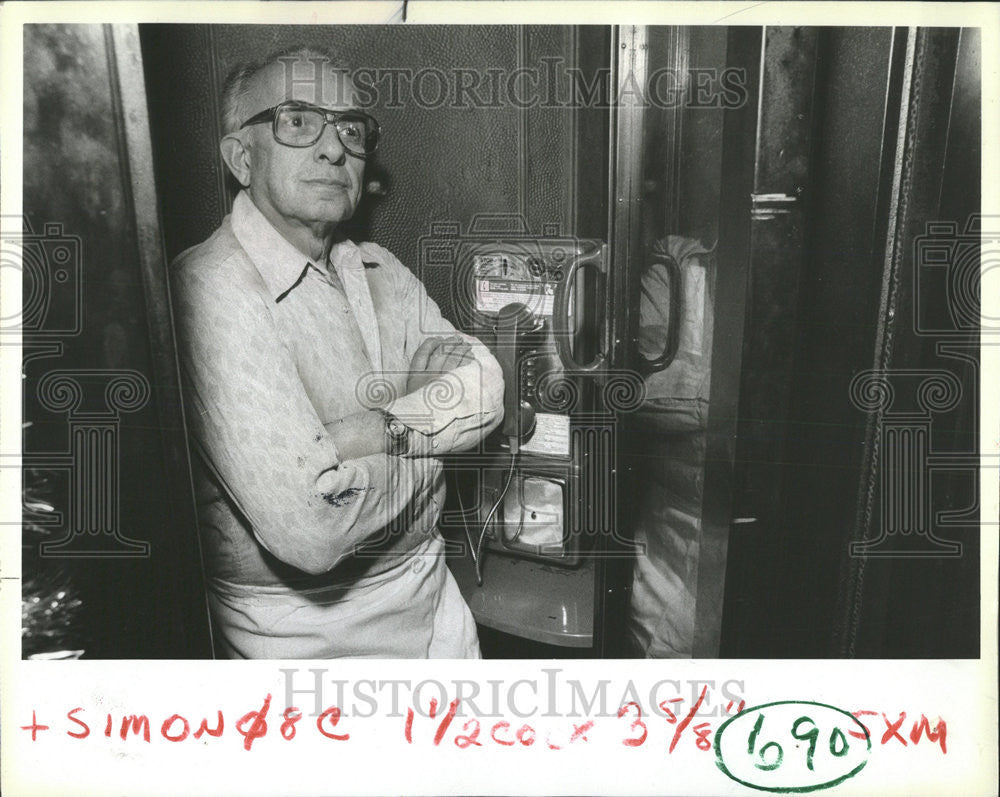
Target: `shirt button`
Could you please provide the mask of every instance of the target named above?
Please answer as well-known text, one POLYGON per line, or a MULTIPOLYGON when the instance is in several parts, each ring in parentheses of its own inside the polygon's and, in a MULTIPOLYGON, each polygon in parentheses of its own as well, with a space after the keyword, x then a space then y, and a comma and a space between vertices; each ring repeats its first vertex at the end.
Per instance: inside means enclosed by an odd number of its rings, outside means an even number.
POLYGON ((433 449, 438 447, 438 441, 437 439, 433 439, 431 443, 433 449))

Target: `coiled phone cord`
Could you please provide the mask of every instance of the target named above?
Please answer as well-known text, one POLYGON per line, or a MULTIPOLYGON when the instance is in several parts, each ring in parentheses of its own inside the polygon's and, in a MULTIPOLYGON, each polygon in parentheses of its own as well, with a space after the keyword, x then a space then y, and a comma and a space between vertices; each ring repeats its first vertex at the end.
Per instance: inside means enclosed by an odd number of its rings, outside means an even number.
POLYGON ((517 452, 517 444, 512 440, 511 454, 507 477, 503 489, 487 516, 480 531, 477 543, 473 543, 466 519, 466 513, 460 489, 457 490, 460 508, 463 520, 463 525, 475 567, 478 586, 482 586, 483 581, 482 570, 482 550, 487 530, 493 518, 504 499, 508 491, 514 475, 517 452))

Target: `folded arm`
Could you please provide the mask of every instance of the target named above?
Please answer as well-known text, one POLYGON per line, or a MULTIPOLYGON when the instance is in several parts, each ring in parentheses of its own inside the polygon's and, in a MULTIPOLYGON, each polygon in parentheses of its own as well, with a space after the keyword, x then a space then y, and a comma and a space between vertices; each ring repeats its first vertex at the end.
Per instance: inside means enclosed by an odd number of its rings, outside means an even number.
MULTIPOLYGON (((448 338, 428 337, 420 346, 412 359, 410 371, 406 384, 406 394, 415 393, 444 374, 474 360, 470 345, 456 335, 448 338)), ((386 451, 385 415, 379 410, 368 410, 355 413, 324 424, 343 459, 350 459, 386 451)), ((417 445, 424 445, 426 441, 417 439, 417 445)))
POLYGON ((345 418, 334 431, 323 426, 300 381, 292 358, 281 341, 263 297, 189 270, 175 284, 175 307, 192 431, 205 461, 246 516, 259 542, 278 558, 308 573, 326 572, 403 514, 406 507, 433 491, 434 464, 386 456, 378 447, 385 444, 374 412, 345 418))
POLYGON ((399 305, 406 314, 406 356, 412 359, 429 339, 436 337, 457 338, 465 342, 468 348, 464 363, 450 369, 442 369, 435 377, 419 388, 393 401, 386 409, 416 431, 409 456, 432 456, 471 449, 501 422, 503 410, 503 378, 500 366, 484 344, 475 337, 458 332, 442 315, 437 305, 428 295, 421 282, 400 264, 399 305))

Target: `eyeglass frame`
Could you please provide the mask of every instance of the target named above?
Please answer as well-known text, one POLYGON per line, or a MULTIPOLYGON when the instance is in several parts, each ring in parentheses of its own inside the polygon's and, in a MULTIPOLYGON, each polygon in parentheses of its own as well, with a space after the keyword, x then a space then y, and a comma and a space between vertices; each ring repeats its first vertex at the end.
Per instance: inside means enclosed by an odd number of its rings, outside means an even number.
POLYGON ((271 122, 272 128, 272 135, 277 143, 293 148, 305 148, 314 146, 322 137, 328 124, 335 124, 344 117, 358 117, 374 124, 374 130, 367 138, 375 137, 375 144, 371 150, 360 153, 350 149, 341 141, 342 146, 349 152, 359 158, 366 159, 372 156, 376 150, 381 136, 381 124, 372 116, 362 111, 354 109, 343 111, 334 111, 305 102, 293 100, 286 100, 278 104, 253 115, 240 126, 241 130, 252 125, 271 122), (279 112, 286 108, 316 111, 324 116, 324 123, 315 140, 307 144, 290 144, 283 141, 278 138, 276 129, 279 112))

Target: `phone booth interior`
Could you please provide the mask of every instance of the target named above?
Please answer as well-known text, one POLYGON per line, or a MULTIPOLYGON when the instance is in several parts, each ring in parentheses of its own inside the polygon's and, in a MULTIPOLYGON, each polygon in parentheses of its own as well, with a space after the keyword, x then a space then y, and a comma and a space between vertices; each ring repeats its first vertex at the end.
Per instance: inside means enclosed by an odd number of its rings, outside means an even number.
MULTIPOLYGON (((607 101, 624 77, 659 65, 682 76, 689 62, 726 64, 727 32, 721 29, 647 29, 586 26, 473 26, 453 27, 145 25, 140 30, 167 253, 170 258, 211 235, 229 209, 235 192, 217 156, 221 134, 220 89, 226 74, 250 52, 265 53, 302 45, 340 52, 344 61, 375 76, 409 72, 414 79, 430 64, 445 74, 539 73, 558 101, 530 103, 440 101, 413 91, 395 103, 383 83, 376 113, 384 132, 376 157, 367 165, 365 196, 346 234, 386 246, 419 276, 447 319, 491 345, 508 373, 505 422, 479 451, 449 458, 449 499, 440 525, 452 544, 452 568, 480 626, 576 655, 623 654, 622 632, 628 625, 635 557, 635 475, 667 469, 665 441, 638 428, 653 373, 666 373, 691 344, 679 309, 687 271, 708 290, 711 256, 667 248, 651 254, 673 234, 712 247, 717 230, 723 110, 714 102, 695 109, 670 101, 654 113, 607 101)), ((703 574, 702 585, 721 577, 717 558, 713 574, 703 574)), ((711 336, 699 335, 699 346, 711 346, 711 336)), ((729 348, 739 347, 741 328, 729 348)))
MULTIPOLYGON (((247 57, 298 47, 331 49, 377 84, 384 139, 366 168, 365 197, 345 233, 384 245, 420 276, 443 315, 493 348, 507 375, 504 422, 477 451, 448 458, 449 491, 441 518, 455 571, 491 656, 973 657, 980 651, 978 484, 958 469, 930 490, 920 516, 948 519, 945 536, 963 540, 961 557, 912 559, 847 555, 879 531, 881 419, 859 409, 850 390, 859 372, 946 370, 963 385, 953 414, 936 417, 929 449, 940 462, 976 453, 980 328, 954 316, 952 291, 989 220, 980 216, 981 36, 979 29, 866 27, 274 26, 124 24, 26 27, 24 241, 45 261, 44 243, 87 242, 88 279, 64 270, 57 306, 26 306, 25 386, 25 450, 48 468, 63 468, 67 407, 41 407, 37 381, 65 354, 65 363, 149 378, 150 400, 122 426, 120 528, 141 528, 154 553, 81 566, 92 657, 209 656, 211 650, 164 262, 210 236, 230 209, 235 189, 219 160, 222 80, 247 57), (896 255, 949 243, 944 259, 912 269, 896 255), (540 102, 517 101, 532 79, 540 102), (87 174, 87 180, 52 180, 54 174, 87 174)), ((927 543, 930 528, 901 529, 913 544, 927 543)))
MULTIPOLYGON (((609 28, 556 26, 464 26, 460 27, 147 25, 141 31, 166 245, 170 258, 211 235, 231 206, 235 190, 218 159, 217 144, 221 137, 220 89, 227 73, 250 54, 306 46, 335 51, 352 67, 369 71, 381 99, 374 110, 384 130, 377 157, 367 165, 365 196, 346 233, 356 240, 374 240, 388 248, 419 276, 447 319, 469 332, 513 341, 518 353, 526 353, 523 404, 538 411, 511 414, 523 420, 534 414, 533 438, 518 458, 533 463, 530 475, 515 480, 500 517, 512 517, 524 496, 531 531, 483 542, 530 556, 512 562, 545 561, 568 516, 578 511, 580 501, 573 497, 581 456, 568 446, 566 403, 585 399, 592 387, 583 380, 561 378, 563 357, 589 358, 598 346, 588 325, 579 323, 584 294, 596 296, 606 262, 607 109, 567 103, 531 104, 439 100, 416 88, 394 103, 389 83, 378 83, 379 75, 408 74, 416 86, 428 64, 444 75, 551 71, 561 97, 569 96, 572 69, 596 86, 609 57, 609 28), (546 305, 529 308, 534 331, 523 318, 510 317, 498 327, 495 319, 501 280, 514 289, 519 268, 544 279, 539 298, 546 305), (563 315, 575 325, 569 341, 551 333, 557 278, 578 267, 580 286, 594 285, 571 297, 563 315), (459 272, 475 263, 485 281, 478 310, 459 272), (498 240, 505 242, 506 265, 487 249, 498 240), (576 239, 590 242, 588 252, 575 251, 576 239), (465 258, 477 246, 478 260, 465 258)), ((591 645, 595 623, 593 565, 581 565, 576 540, 555 555, 556 571, 577 574, 589 608, 578 624, 581 643, 591 645)), ((491 440, 487 446, 502 467, 487 469, 476 505, 499 493, 510 456, 508 441, 491 440)), ((449 469, 468 473, 484 464, 456 459, 449 469)), ((442 523, 447 526, 459 496, 453 489, 442 523)), ((519 634, 517 620, 505 629, 519 634)))

